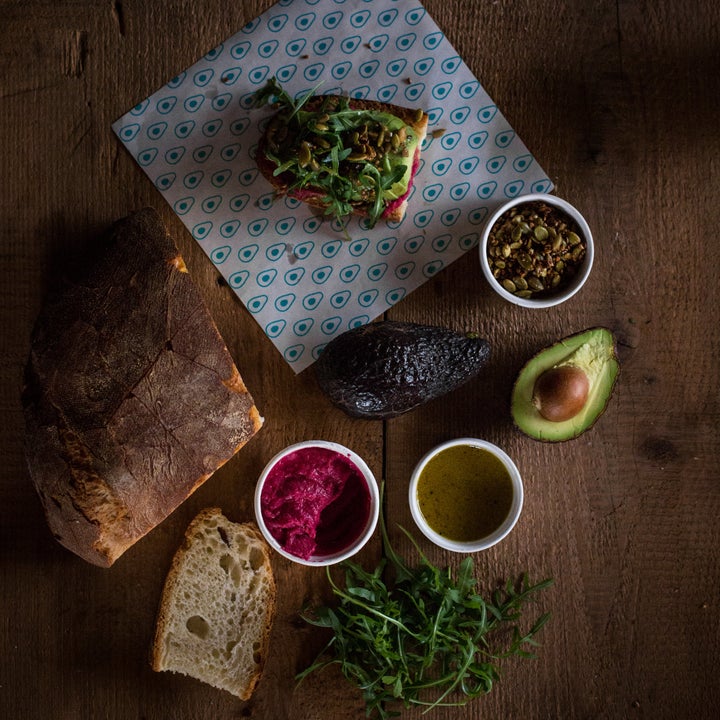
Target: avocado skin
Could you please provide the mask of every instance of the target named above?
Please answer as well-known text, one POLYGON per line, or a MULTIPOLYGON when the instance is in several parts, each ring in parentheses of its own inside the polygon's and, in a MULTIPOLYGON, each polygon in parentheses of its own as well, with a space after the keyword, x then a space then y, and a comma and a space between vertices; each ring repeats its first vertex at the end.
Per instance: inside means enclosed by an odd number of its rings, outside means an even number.
POLYGON ((347 331, 328 343, 315 365, 315 374, 320 387, 334 405, 353 417, 368 419, 385 419, 398 416, 455 389, 477 375, 490 358, 491 346, 485 339, 472 337, 441 327, 395 321, 379 321, 347 331))

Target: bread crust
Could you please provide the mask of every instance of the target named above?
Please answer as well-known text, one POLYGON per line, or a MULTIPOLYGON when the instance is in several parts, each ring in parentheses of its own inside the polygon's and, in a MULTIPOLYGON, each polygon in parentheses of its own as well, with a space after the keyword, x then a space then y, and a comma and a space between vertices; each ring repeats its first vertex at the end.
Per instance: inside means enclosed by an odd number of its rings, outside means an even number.
POLYGON ((90 563, 106 567, 166 517, 255 434, 263 422, 218 331, 173 242, 156 212, 147 208, 117 223, 91 266, 66 282, 63 288, 45 302, 34 329, 23 397, 26 426, 25 450, 30 475, 43 504, 49 528, 60 543, 90 563))
MULTIPOLYGON (((424 111, 418 120, 417 114, 418 110, 380 101, 354 98, 347 98, 350 109, 389 113, 399 118, 417 134, 419 142, 414 154, 410 181, 407 192, 401 199, 383 213, 382 218, 389 222, 398 222, 403 219, 407 206, 407 201, 418 166, 423 141, 427 133, 429 117, 424 111)), ((275 189, 278 194, 286 194, 311 206, 323 210, 327 208, 327 204, 323 200, 325 192, 317 188, 305 187, 300 191, 287 189, 293 177, 288 174, 276 176, 273 174, 277 167, 267 156, 267 138, 264 132, 258 144, 256 159, 259 171, 275 189)), ((318 110, 327 98, 341 98, 337 95, 317 95, 309 99, 304 107, 310 110, 318 110)), ((368 217, 368 209, 363 206, 355 206, 352 214, 362 217, 368 217)))

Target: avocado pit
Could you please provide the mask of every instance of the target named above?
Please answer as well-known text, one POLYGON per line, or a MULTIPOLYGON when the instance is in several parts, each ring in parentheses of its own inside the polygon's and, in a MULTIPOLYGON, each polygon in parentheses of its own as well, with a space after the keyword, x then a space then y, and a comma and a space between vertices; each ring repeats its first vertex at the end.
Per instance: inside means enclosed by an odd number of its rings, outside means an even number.
POLYGON ((553 422, 562 422, 571 419, 580 413, 587 401, 590 388, 590 382, 585 372, 578 367, 569 365, 552 368, 542 373, 537 379, 534 386, 532 402, 542 416, 547 420, 553 422))

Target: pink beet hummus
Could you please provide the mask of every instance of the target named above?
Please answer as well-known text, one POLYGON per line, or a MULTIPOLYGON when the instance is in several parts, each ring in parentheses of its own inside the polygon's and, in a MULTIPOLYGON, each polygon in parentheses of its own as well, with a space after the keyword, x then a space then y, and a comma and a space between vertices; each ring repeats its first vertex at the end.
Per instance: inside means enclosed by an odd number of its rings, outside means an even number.
POLYGON ((330 449, 317 447, 303 447, 281 458, 268 473, 261 494, 261 510, 265 525, 283 549, 301 559, 332 554, 344 550, 359 537, 366 525, 370 512, 370 494, 364 477, 355 464, 345 455, 330 449))

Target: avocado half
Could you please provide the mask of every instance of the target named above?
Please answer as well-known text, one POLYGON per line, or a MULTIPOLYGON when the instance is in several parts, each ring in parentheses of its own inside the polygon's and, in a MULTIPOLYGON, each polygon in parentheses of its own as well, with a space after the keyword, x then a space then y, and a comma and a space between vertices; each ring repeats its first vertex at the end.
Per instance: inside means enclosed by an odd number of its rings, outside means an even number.
POLYGON ((511 410, 514 423, 522 432, 535 439, 550 442, 558 442, 575 438, 591 428, 604 411, 612 394, 619 370, 614 334, 608 328, 596 327, 569 336, 542 350, 526 363, 519 374, 512 390, 511 410), (581 410, 572 418, 558 422, 547 420, 540 413, 534 401, 535 384, 538 378, 548 370, 564 366, 572 366, 584 371, 590 383, 587 398, 581 410))

